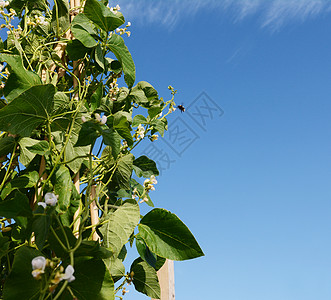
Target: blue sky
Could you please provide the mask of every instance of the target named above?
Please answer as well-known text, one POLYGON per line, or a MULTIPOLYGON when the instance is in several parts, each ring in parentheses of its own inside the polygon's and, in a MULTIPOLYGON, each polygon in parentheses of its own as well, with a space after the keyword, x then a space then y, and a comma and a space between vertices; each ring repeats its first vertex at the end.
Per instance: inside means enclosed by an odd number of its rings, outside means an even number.
MULTIPOLYGON (((125 39, 137 66, 137 81, 146 80, 156 87, 163 98, 169 97, 168 84, 173 85, 178 90, 177 103, 188 107, 185 113, 175 112, 169 120, 175 124, 172 129, 182 128, 187 140, 175 141, 173 135, 166 134, 165 140, 155 144, 163 154, 156 159, 164 169, 154 192, 150 193, 156 206, 164 207, 177 214, 194 233, 206 256, 195 260, 175 263, 176 298, 180 300, 218 299, 233 300, 329 300, 331 296, 330 183, 331 173, 330 111, 331 107, 331 5, 328 1, 299 0, 295 1, 224 1, 134 1, 118 1, 127 20, 132 22, 132 37, 125 39), (209 116, 202 127, 198 125, 197 109, 209 116), (204 107, 206 103, 214 109, 212 117, 204 107)), ((125 298, 129 300, 148 299, 135 293, 132 286, 125 298)), ((135 154, 150 151, 149 144, 144 144, 135 154)))

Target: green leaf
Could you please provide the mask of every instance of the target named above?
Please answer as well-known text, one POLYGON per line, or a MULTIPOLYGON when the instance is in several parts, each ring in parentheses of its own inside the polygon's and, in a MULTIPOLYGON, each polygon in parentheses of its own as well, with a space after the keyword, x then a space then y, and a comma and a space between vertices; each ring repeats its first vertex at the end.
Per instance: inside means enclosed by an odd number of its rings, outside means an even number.
POLYGON ((84 122, 79 133, 79 136, 77 141, 75 145, 75 147, 82 146, 92 145, 99 136, 97 129, 98 129, 97 124, 96 125, 93 121, 84 122))
POLYGON ((105 69, 105 61, 103 51, 100 44, 98 44, 95 49, 95 61, 100 68, 104 71, 105 69))
MULTIPOLYGON (((82 257, 75 259, 75 271, 74 275, 76 279, 72 282, 69 285, 77 299, 82 300, 115 300, 114 287, 114 283, 112 279, 111 275, 102 260, 97 259, 93 259, 82 257)), ((67 291, 64 296, 64 300, 72 300, 72 295, 67 291)))
POLYGON ((132 263, 130 271, 134 273, 133 278, 133 283, 136 290, 152 298, 160 299, 161 295, 161 291, 158 279, 157 274, 154 268, 140 258, 138 258, 132 263))
POLYGON ((125 113, 121 111, 116 113, 115 112, 114 117, 113 128, 126 140, 129 146, 132 146, 133 144, 133 139, 131 133, 130 123, 128 120, 128 116, 124 114, 125 113))
POLYGON ((75 256, 77 257, 82 256, 88 256, 100 259, 107 259, 109 258, 114 254, 108 250, 100 245, 98 241, 82 241, 81 245, 79 247, 75 252, 75 256))
POLYGON ((123 260, 119 258, 114 258, 113 256, 109 258, 103 260, 107 269, 112 276, 114 282, 116 282, 122 278, 124 275, 125 277, 125 268, 122 261, 124 261, 123 260))
POLYGON ((45 214, 39 214, 34 216, 32 226, 32 231, 34 232, 35 236, 35 241, 36 245, 39 250, 42 250, 43 247, 47 238, 50 226, 50 216, 45 214))
POLYGON ((139 254, 141 258, 154 268, 155 268, 157 260, 157 256, 153 253, 150 250, 146 245, 143 239, 138 236, 135 240, 136 242, 136 247, 139 254))
POLYGON ((73 61, 81 59, 85 57, 85 56, 90 50, 89 48, 84 46, 78 39, 73 40, 68 42, 67 43, 66 51, 69 57, 69 59, 73 61))
POLYGON ((57 256, 62 258, 62 260, 69 258, 69 254, 68 253, 62 246, 59 242, 56 236, 57 236, 65 247, 67 247, 67 241, 66 243, 67 239, 71 248, 73 248, 75 245, 77 241, 76 237, 73 234, 70 228, 65 226, 63 227, 66 237, 64 235, 62 228, 57 228, 55 229, 56 237, 54 234, 51 230, 48 238, 49 245, 50 243, 51 248, 55 253, 57 256))
POLYGON ((13 134, 18 134, 22 136, 30 136, 33 130, 39 125, 49 118, 49 114, 53 108, 53 99, 55 91, 55 87, 51 84, 46 85, 39 85, 30 88, 16 98, 6 106, 0 110, 0 130, 9 132, 13 134))
POLYGON ((55 174, 55 179, 53 184, 54 186, 54 190, 55 194, 59 196, 57 205, 57 209, 59 212, 62 211, 64 212, 67 211, 70 205, 70 201, 72 193, 72 187, 73 189, 72 182, 70 172, 68 168, 63 165, 61 165, 55 174))
POLYGON ((148 122, 146 118, 142 115, 136 115, 133 119, 133 121, 132 126, 135 127, 139 126, 139 124, 148 124, 148 122))
POLYGON ((30 188, 34 187, 37 183, 39 179, 39 175, 37 171, 34 171, 27 173, 15 178, 6 184, 6 185, 1 192, 1 198, 4 199, 15 189, 26 188, 30 188))
POLYGON ((27 148, 36 144, 40 142, 40 140, 38 140, 30 138, 24 137, 26 138, 21 138, 19 141, 20 149, 20 153, 19 160, 24 166, 28 166, 29 163, 33 160, 36 155, 35 153, 30 152, 27 148))
POLYGON ((54 96, 54 100, 53 113, 51 114, 54 114, 62 112, 64 108, 66 108, 70 101, 69 97, 63 92, 56 92, 54 96))
POLYGON ((103 236, 103 243, 106 248, 110 248, 113 252, 115 257, 117 257, 121 250, 123 246, 128 240, 130 236, 139 222, 140 217, 140 213, 139 206, 136 201, 132 200, 126 200, 117 210, 113 212, 109 212, 105 218, 106 223, 100 227, 100 231, 103 236))
POLYGON ((120 152, 121 142, 121 138, 119 134, 115 131, 113 129, 109 128, 109 129, 102 130, 103 141, 105 145, 107 145, 111 147, 112 155, 115 158, 115 160, 120 152))
POLYGON ((49 143, 47 141, 43 140, 44 141, 39 141, 39 142, 31 146, 28 146, 27 149, 32 153, 34 153, 42 156, 49 152, 49 143))
POLYGON ((133 164, 133 155, 130 153, 126 155, 122 157, 121 157, 118 163, 117 168, 114 174, 114 179, 119 186, 121 188, 126 189, 130 189, 130 179, 132 174, 133 164))
POLYGON ((158 176, 159 175, 159 171, 158 170, 155 162, 147 157, 148 156, 140 156, 139 158, 135 159, 133 163, 133 167, 137 176, 140 177, 142 176, 146 178, 151 176, 152 175, 158 176))
POLYGON ((14 148, 15 144, 15 139, 13 137, 9 136, 5 137, 0 139, 0 157, 4 156, 12 152, 14 148))
POLYGON ((137 85, 138 88, 144 91, 145 95, 150 102, 157 101, 159 100, 158 92, 155 89, 151 84, 145 81, 139 81, 137 85))
POLYGON ((139 229, 139 236, 143 238, 146 244, 151 250, 154 253, 162 257, 174 260, 185 260, 199 257, 204 255, 200 247, 192 234, 183 222, 174 214, 164 209, 156 208, 151 211, 143 217, 138 227, 139 229))
POLYGON ((57 5, 58 6, 55 5, 53 6, 52 17, 51 25, 54 32, 55 32, 56 36, 59 36, 64 33, 68 29, 70 25, 69 16, 69 8, 68 1, 66 0, 55 0, 57 5), (59 28, 57 27, 57 23, 58 21, 59 28), (56 17, 56 12, 58 12, 58 14, 56 17))
POLYGON ((122 37, 116 34, 113 34, 109 40, 109 44, 108 45, 110 49, 115 55, 117 59, 121 62, 123 71, 124 73, 124 78, 127 85, 130 89, 132 87, 135 81, 135 66, 131 55, 127 47, 126 46, 122 37))
POLYGON ((10 243, 9 237, 5 237, 1 236, 0 239, 0 259, 7 254, 9 249, 10 243))
POLYGON ((38 256, 44 256, 41 252, 33 248, 24 246, 19 248, 15 254, 14 260, 11 272, 5 282, 3 294, 3 298, 9 300, 25 299, 34 300, 39 299, 39 294, 42 288, 42 280, 35 280, 31 273, 32 269, 31 263, 32 259, 38 256))
POLYGON ((153 133, 152 131, 153 135, 156 131, 159 132, 162 137, 164 136, 165 126, 166 128, 166 123, 165 123, 158 119, 155 120, 151 122, 151 126, 153 127, 153 133))
POLYGON ((11 73, 6 83, 4 90, 4 94, 7 100, 10 102, 25 91, 34 86, 42 84, 41 80, 38 75, 33 72, 26 70, 23 65, 21 57, 17 55, 13 55, 1 53, 0 56, 0 61, 5 62, 9 65, 11 69, 11 73))
POLYGON ((152 119, 156 116, 160 114, 162 110, 162 107, 158 106, 153 106, 149 108, 148 111, 148 112, 150 119, 152 119))
POLYGON ((13 198, 9 200, 1 201, 0 202, 0 216, 2 216, 8 218, 13 218, 17 216, 31 216, 32 212, 29 204, 29 200, 25 195, 18 191, 16 191, 13 198))
POLYGON ((87 17, 96 24, 102 29, 107 32, 111 31, 117 28, 123 24, 124 24, 124 20, 115 14, 110 11, 110 9, 105 6, 102 2, 95 0, 87 0, 84 7, 84 12, 87 17))
POLYGON ((90 106, 92 111, 94 111, 101 105, 101 101, 103 94, 103 87, 102 82, 100 82, 97 87, 96 89, 92 95, 90 101, 90 106))
POLYGON ((87 17, 83 14, 80 14, 76 15, 72 22, 71 26, 71 30, 75 38, 79 40, 85 47, 90 48, 94 48, 97 44, 96 40, 95 39, 92 35, 96 34, 90 22, 87 17))

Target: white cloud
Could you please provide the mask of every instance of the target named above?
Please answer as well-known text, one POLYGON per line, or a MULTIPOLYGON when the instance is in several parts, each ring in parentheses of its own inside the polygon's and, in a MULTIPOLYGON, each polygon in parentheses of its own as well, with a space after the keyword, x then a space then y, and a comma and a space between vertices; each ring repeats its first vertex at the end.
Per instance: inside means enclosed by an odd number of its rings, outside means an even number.
POLYGON ((167 1, 147 0, 118 0, 123 12, 128 19, 136 21, 143 24, 148 23, 164 25, 171 29, 183 18, 193 17, 204 11, 217 10, 224 13, 232 13, 235 21, 240 21, 248 16, 255 15, 258 17, 261 27, 277 30, 289 22, 301 22, 318 15, 331 12, 331 1, 327 0, 171 0, 167 1))

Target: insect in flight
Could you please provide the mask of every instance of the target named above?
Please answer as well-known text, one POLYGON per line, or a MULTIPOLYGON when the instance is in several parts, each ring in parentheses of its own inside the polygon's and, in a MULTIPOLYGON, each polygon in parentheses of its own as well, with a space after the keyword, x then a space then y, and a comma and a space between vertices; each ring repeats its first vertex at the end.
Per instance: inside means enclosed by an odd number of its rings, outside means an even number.
POLYGON ((178 105, 177 107, 181 112, 185 112, 185 107, 182 105, 178 105))

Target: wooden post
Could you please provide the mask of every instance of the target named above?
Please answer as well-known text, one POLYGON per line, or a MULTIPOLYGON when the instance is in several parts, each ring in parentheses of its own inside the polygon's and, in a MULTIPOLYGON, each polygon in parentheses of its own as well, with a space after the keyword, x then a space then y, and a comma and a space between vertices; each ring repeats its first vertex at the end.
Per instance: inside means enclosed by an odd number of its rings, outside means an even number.
MULTIPOLYGON (((174 270, 174 262, 170 260, 166 260, 166 261, 162 268, 157 272, 160 286, 161 290, 161 296, 160 300, 175 300, 175 291, 174 270)), ((157 299, 153 299, 151 300, 155 300, 157 299)))

